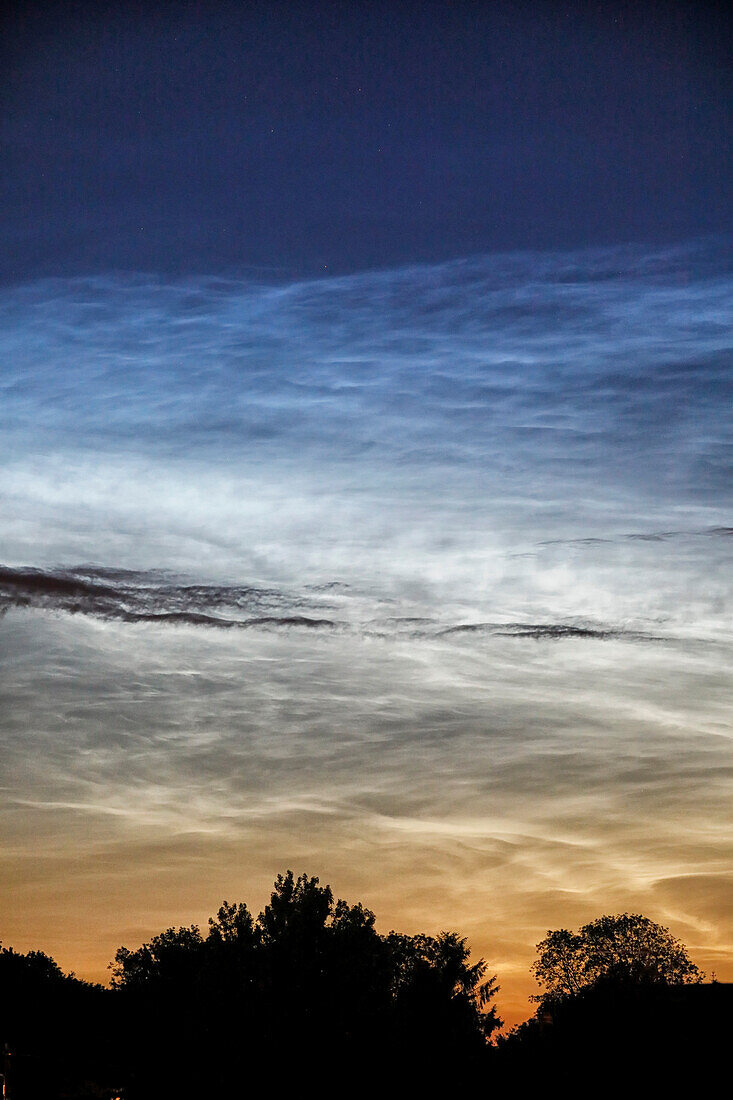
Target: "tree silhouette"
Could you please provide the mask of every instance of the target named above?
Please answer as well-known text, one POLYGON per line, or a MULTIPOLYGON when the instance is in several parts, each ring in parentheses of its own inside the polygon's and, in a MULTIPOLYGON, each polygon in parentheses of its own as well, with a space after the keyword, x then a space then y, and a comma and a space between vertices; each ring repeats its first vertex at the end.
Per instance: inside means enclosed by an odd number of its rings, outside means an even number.
POLYGON ((702 984, 700 972, 668 930, 639 915, 603 916, 574 933, 564 929, 548 932, 533 970, 544 989, 537 1014, 493 1047, 486 1042, 502 1024, 492 1003, 498 988, 483 959, 472 963, 466 940, 452 930, 435 935, 378 934, 371 910, 339 900, 318 879, 287 872, 276 879, 269 901, 255 920, 246 904, 223 902, 204 935, 196 925, 167 929, 133 950, 122 946, 115 955, 111 990, 79 981, 42 952, 19 953, 0 948, 0 1049, 8 1047, 12 1100, 105 1100, 121 1091, 126 1100, 151 1100, 170 1095, 237 1096, 263 1075, 281 1091, 296 1091, 303 1081, 327 1076, 377 1094, 506 1086, 527 1095, 552 1081, 574 1095, 580 1080, 595 1082, 601 1065, 605 1082, 676 1093, 682 1073, 721 1063, 728 1039, 733 987, 724 983, 702 984))
POLYGON ((641 915, 624 913, 619 915, 605 915, 585 925, 576 933, 563 929, 552 931, 537 945, 539 956, 531 968, 539 984, 546 988, 538 999, 544 1006, 603 983, 621 985, 659 984, 672 985, 700 982, 704 976, 689 958, 685 948, 666 928, 641 915))
POLYGON ((119 948, 113 966, 113 986, 131 1006, 127 1017, 135 1021, 130 1054, 136 1064, 137 1096, 159 1094, 181 1063, 189 1065, 188 1080, 209 1091, 231 1089, 254 1067, 270 1062, 292 1067, 315 1062, 334 1071, 359 1064, 385 1067, 398 1059, 413 1067, 481 1057, 488 1037, 502 1024, 490 1003, 496 992, 496 978, 486 979, 486 962, 470 963, 467 942, 452 931, 430 936, 379 935, 372 911, 334 898, 330 887, 304 874, 296 878, 291 870, 277 877, 269 901, 255 921, 245 904, 223 902, 204 939, 196 926, 167 930, 136 949, 119 948), (191 1066, 191 1051, 203 1052, 202 1064, 191 1066))
POLYGON ((140 987, 159 988, 167 986, 175 986, 189 982, 195 978, 196 969, 201 960, 204 942, 197 926, 169 928, 135 951, 122 947, 116 952, 112 981, 113 988, 133 988, 140 987))
POLYGON ((9 948, 0 948, 0 1072, 5 1072, 7 1096, 16 1100, 53 1100, 57 1097, 88 1096, 73 1085, 80 1080, 96 1078, 111 1085, 119 1080, 120 1069, 114 1054, 114 1038, 117 1022, 114 1003, 108 990, 63 973, 55 960, 41 951, 18 953, 9 948))
POLYGON ((626 914, 602 916, 573 932, 566 929, 551 930, 538 945, 538 957, 531 969, 543 989, 536 1014, 500 1042, 497 1059, 499 1077, 526 1095, 545 1087, 549 1080, 572 1096, 582 1091, 605 1093, 618 1089, 636 1095, 675 1095, 702 1095, 705 1071, 716 1064, 722 1066, 732 1003, 733 988, 702 984, 703 975, 689 957, 686 949, 666 928, 639 914, 626 914))
POLYGON ((245 903, 238 903, 230 904, 225 900, 220 907, 215 918, 209 918, 209 929, 208 938, 211 943, 220 945, 235 943, 242 945, 252 946, 256 940, 257 934, 252 916, 245 903))

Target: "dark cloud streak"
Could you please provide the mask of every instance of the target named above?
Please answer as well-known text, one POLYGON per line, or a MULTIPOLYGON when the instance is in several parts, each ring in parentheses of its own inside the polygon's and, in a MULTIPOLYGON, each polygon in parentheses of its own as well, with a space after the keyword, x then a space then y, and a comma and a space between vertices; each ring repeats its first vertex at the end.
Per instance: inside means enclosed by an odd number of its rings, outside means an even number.
MULTIPOLYGON (((567 639, 647 641, 663 640, 651 634, 598 624, 495 622, 463 623, 447 626, 436 620, 396 617, 386 620, 357 623, 289 612, 285 609, 312 605, 316 611, 320 604, 312 597, 246 587, 173 584, 152 573, 113 570, 108 568, 69 570, 16 569, 0 566, 0 616, 11 607, 89 615, 103 620, 175 626, 180 625, 227 629, 273 628, 319 630, 348 629, 368 636, 381 637, 449 638, 456 635, 468 635, 559 640, 567 639), (211 614, 211 608, 236 610, 237 618, 211 614), (273 605, 282 606, 284 613, 263 615, 255 613, 273 605)), ((320 587, 333 592, 335 584, 320 587)))
POLYGON ((337 626, 333 620, 296 614, 273 615, 251 614, 265 607, 285 602, 284 598, 272 590, 213 586, 177 585, 163 582, 153 575, 109 570, 60 571, 23 570, 0 567, 0 610, 12 607, 41 609, 91 615, 102 619, 129 622, 245 629, 259 627, 274 627, 322 629, 337 626), (250 614, 248 618, 228 618, 206 612, 211 607, 226 607, 250 614), (126 578, 112 585, 108 581, 114 576, 126 578))

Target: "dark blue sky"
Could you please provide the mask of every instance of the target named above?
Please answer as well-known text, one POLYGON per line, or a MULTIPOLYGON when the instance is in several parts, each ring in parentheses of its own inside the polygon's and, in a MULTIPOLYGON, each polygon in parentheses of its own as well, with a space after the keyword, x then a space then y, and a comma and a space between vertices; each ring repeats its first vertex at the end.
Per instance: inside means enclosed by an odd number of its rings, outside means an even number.
POLYGON ((153 13, 133 4, 15 4, 4 17, 2 141, 2 279, 7 283, 47 275, 129 269, 181 274, 264 268, 278 278, 321 272, 335 273, 498 250, 564 248, 629 241, 672 241, 729 227, 730 22, 721 4, 392 3, 387 4, 248 3, 155 4, 153 13))

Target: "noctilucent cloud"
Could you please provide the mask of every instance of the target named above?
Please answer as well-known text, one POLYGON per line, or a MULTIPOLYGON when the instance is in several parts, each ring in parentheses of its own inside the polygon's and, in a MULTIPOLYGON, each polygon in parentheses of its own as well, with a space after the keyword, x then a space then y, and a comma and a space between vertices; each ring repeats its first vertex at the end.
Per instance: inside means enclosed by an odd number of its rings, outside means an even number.
POLYGON ((0 467, 0 939, 18 950, 41 948, 84 977, 102 980, 118 945, 136 945, 168 926, 204 922, 225 897, 260 907, 278 871, 307 871, 376 911, 381 931, 458 929, 500 978, 500 1014, 511 1023, 528 1016, 534 946, 550 928, 575 927, 606 912, 641 912, 671 928, 701 968, 733 981, 731 669, 733 589, 731 309, 728 20, 715 5, 574 4, 222 4, 12 6, 0 37, 5 84, 0 124, 0 467))
POLYGON ((3 334, 3 647, 2 709, 5 875, 13 888, 6 921, 13 938, 31 941, 34 921, 57 950, 99 972, 116 943, 199 913, 222 891, 263 890, 277 868, 295 863, 323 874, 345 895, 364 896, 386 923, 459 927, 493 960, 520 1015, 532 945, 548 925, 581 921, 602 909, 642 909, 675 926, 701 960, 723 969, 733 938, 729 923, 731 504, 730 280, 720 240, 670 249, 616 248, 576 253, 497 256, 312 282, 270 285, 208 278, 167 282, 140 276, 41 281, 2 292, 3 334), (82 932, 74 916, 80 893, 89 901, 82 932))

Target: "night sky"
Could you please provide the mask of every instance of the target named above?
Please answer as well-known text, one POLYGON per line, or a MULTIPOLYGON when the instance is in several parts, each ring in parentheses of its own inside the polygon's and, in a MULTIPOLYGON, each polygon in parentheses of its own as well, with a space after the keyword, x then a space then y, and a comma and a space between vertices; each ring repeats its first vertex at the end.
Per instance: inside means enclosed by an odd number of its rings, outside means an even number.
POLYGON ((116 947, 209 915, 226 895, 260 906, 276 873, 292 865, 375 909, 381 930, 459 929, 500 976, 500 1011, 511 1022, 528 1015, 534 945, 550 927, 575 926, 605 912, 639 911, 672 928, 701 967, 733 981, 731 431, 730 23, 721 4, 387 4, 175 4, 17 5, 5 11, 2 50, 0 316, 0 829, 2 833, 0 940, 19 949, 43 948, 83 976, 102 980, 116 947))
POLYGON ((622 242, 672 241, 728 228, 730 208, 730 24, 717 8, 704 4, 417 3, 311 4, 291 3, 21 5, 4 22, 2 277, 7 280, 132 269, 177 275, 261 270, 263 277, 285 278, 443 260, 499 250, 568 248, 622 242))

